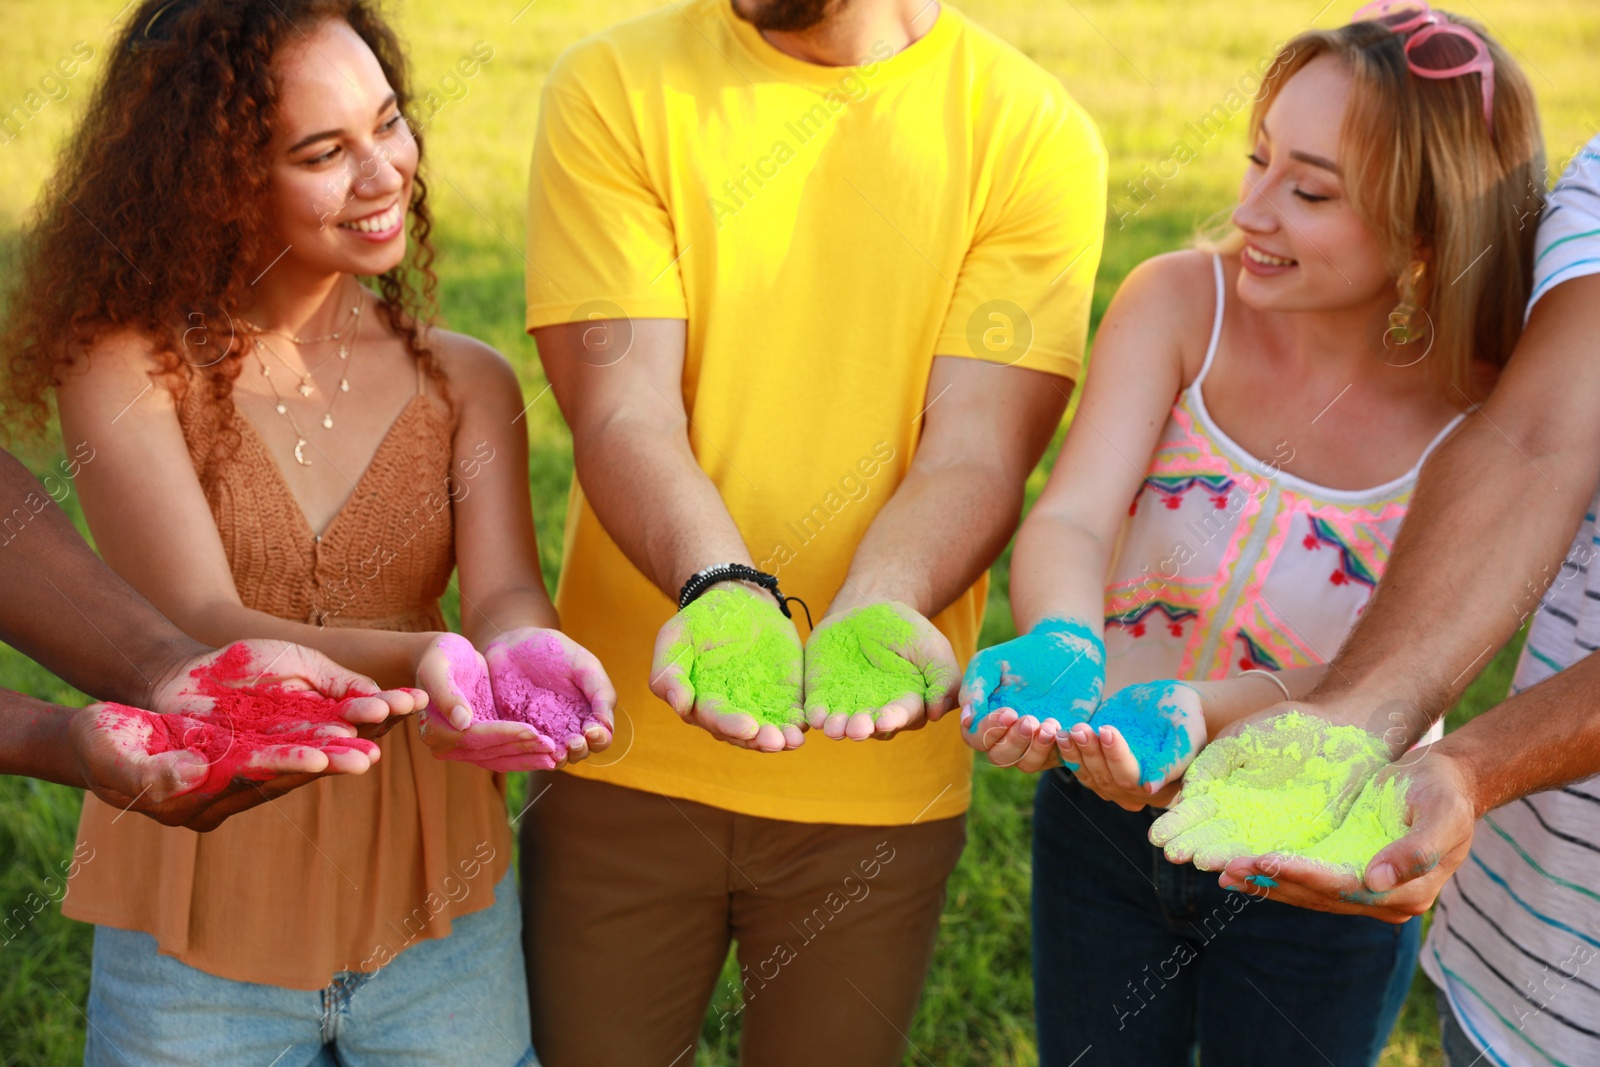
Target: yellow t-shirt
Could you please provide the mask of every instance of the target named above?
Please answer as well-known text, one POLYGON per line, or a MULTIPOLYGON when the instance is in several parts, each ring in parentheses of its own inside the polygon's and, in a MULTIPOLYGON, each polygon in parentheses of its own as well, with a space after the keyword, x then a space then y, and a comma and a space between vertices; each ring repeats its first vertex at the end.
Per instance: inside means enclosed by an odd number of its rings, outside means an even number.
MULTIPOLYGON (((695 0, 627 21, 568 49, 552 71, 544 90, 530 184, 527 328, 598 318, 686 318, 688 328, 683 390, 693 451, 725 502, 754 558, 820 619, 845 576, 856 545, 909 468, 926 404, 961 400, 926 396, 934 355, 980 357, 1073 378, 1079 374, 1105 218, 1105 155, 1092 122, 1045 71, 946 5, 926 35, 895 56, 883 43, 857 68, 816 67, 781 53, 731 12, 728 0, 695 0)), ((566 631, 600 657, 619 689, 618 733, 612 750, 572 768, 572 773, 758 816, 806 822, 892 825, 957 815, 969 805, 971 760, 955 715, 887 742, 832 741, 813 731, 799 750, 771 755, 734 748, 683 722, 647 689, 653 640, 676 606, 641 575, 613 542, 574 483, 557 602, 566 631)), ((934 619, 963 662, 973 654, 987 592, 985 578, 934 619)))

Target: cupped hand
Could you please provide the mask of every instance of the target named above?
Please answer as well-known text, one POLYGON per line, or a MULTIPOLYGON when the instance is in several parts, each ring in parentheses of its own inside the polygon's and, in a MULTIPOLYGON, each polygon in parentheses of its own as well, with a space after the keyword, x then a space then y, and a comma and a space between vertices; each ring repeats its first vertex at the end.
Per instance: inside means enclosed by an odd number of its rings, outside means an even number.
POLYGON ((251 639, 233 643, 207 654, 180 662, 165 670, 150 691, 150 709, 159 714, 206 715, 216 702, 203 691, 209 683, 234 687, 265 686, 312 693, 343 702, 341 712, 362 738, 379 738, 397 723, 426 705, 429 695, 420 689, 381 690, 373 680, 345 669, 320 652, 291 642, 269 639, 251 639))
MULTIPOLYGON (((67 726, 86 787, 107 804, 153 818, 160 823, 204 832, 215 828, 232 815, 269 800, 326 774, 362 774, 380 757, 376 744, 354 736, 354 729, 319 731, 320 740, 265 747, 251 753, 238 769, 240 773, 219 791, 206 789, 213 765, 203 754, 183 748, 150 755, 155 713, 115 705, 93 704, 76 711, 67 726)), ((205 717, 171 714, 183 730, 201 731, 211 725, 205 717)))
POLYGON ((1201 697, 1193 687, 1181 682, 1170 680, 1126 686, 1104 701, 1087 723, 1076 724, 1060 738, 1061 756, 1081 782, 1104 799, 1133 812, 1147 806, 1166 807, 1177 793, 1184 771, 1206 743, 1206 729, 1201 697))
POLYGON ((902 730, 918 729, 955 706, 959 671, 951 644, 929 620, 904 602, 889 601, 856 607, 824 619, 810 634, 805 649, 805 696, 807 721, 831 739, 889 739, 902 730))
POLYGON ((376 736, 426 702, 426 694, 412 690, 381 691, 371 680, 343 669, 320 653, 285 641, 250 640, 174 664, 164 671, 149 691, 153 711, 97 703, 74 713, 68 727, 85 785, 106 803, 149 816, 164 824, 206 832, 232 816, 327 774, 364 774, 380 757, 379 746, 362 734, 376 736), (312 693, 341 702, 342 722, 315 721, 279 723, 272 731, 285 737, 284 744, 258 746, 230 768, 226 783, 217 788, 215 765, 199 749, 198 740, 232 728, 220 722, 215 708, 221 690, 254 687, 312 693), (152 754, 151 749, 170 745, 175 738, 179 746, 152 754), (195 738, 194 746, 182 745, 185 738, 195 738))
POLYGON ((418 683, 429 695, 429 703, 419 722, 419 735, 437 758, 470 763, 488 770, 502 772, 555 768, 566 761, 568 747, 543 739, 530 723, 501 720, 497 716, 487 661, 465 637, 451 633, 434 634, 418 657, 416 672, 418 683))
POLYGON ((615 688, 597 657, 558 630, 528 627, 507 632, 491 642, 485 654, 496 717, 501 720, 529 723, 553 751, 565 748, 564 760, 576 761, 610 746, 614 729, 615 688))
POLYGON ((1027 634, 980 651, 969 664, 960 693, 965 738, 970 746, 987 753, 992 763, 1032 771, 1055 765, 1059 756, 1053 751, 1056 739, 1074 724, 1086 721, 1099 705, 1104 685, 1104 642, 1092 628, 1077 619, 1042 619, 1027 634))
MULTIPOLYGON (((1042 721, 1031 714, 1021 715, 1011 708, 1003 708, 986 716, 983 731, 964 730, 962 735, 970 746, 985 752, 993 766, 1013 767, 1028 774, 1051 768, 1063 763, 1060 746, 1067 733, 1055 718, 1047 718, 1042 721)), ((964 716, 963 722, 971 721, 964 716)))
POLYGON ((1219 870, 1240 857, 1283 851, 1302 851, 1330 833, 1341 821, 1366 783, 1391 760, 1384 740, 1361 728, 1280 706, 1257 716, 1235 722, 1204 748, 1188 768, 1176 803, 1151 826, 1150 839, 1174 863, 1192 862, 1201 869, 1219 870), (1261 812, 1272 813, 1271 826, 1261 826, 1261 812))
POLYGON ((649 688, 684 720, 733 745, 758 751, 775 752, 799 747, 804 741, 805 718, 801 702, 803 655, 798 632, 768 592, 740 583, 719 583, 668 620, 657 635, 649 688))
POLYGON ((1412 752, 1375 776, 1374 786, 1391 777, 1404 780, 1408 833, 1377 852, 1359 878, 1314 860, 1279 854, 1240 857, 1227 864, 1218 881, 1225 887, 1243 882, 1268 888, 1270 898, 1311 910, 1363 915, 1398 924, 1427 911, 1451 876, 1468 856, 1478 815, 1471 798, 1470 783, 1460 766, 1445 753, 1424 748, 1412 752))

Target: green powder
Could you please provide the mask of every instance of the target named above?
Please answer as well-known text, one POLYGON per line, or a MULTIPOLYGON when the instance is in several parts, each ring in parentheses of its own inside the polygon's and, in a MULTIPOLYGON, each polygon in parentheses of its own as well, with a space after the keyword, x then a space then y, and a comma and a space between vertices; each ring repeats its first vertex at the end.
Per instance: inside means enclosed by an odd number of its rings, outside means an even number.
POLYGON ((801 651, 793 625, 774 608, 768 612, 750 594, 730 589, 711 589, 682 612, 690 647, 679 646, 672 651, 673 660, 692 658, 689 674, 698 701, 715 702, 720 714, 746 713, 760 723, 780 726, 804 722, 801 699, 801 651))
POLYGON ((1389 753, 1382 741, 1357 726, 1335 726, 1317 717, 1291 712, 1231 737, 1219 739, 1213 746, 1228 746, 1224 763, 1231 771, 1185 784, 1184 803, 1208 797, 1215 803, 1215 815, 1190 831, 1197 855, 1203 849, 1227 858, 1276 852, 1298 854, 1358 873, 1378 850, 1404 834, 1404 791, 1390 779, 1380 788, 1364 788, 1351 805, 1352 786, 1389 762, 1389 753))
POLYGON ((1376 779, 1369 781, 1339 827, 1302 853, 1308 858, 1361 873, 1378 851, 1407 833, 1405 799, 1407 779, 1391 776, 1380 781, 1376 779))
POLYGON ((851 715, 861 711, 873 712, 896 699, 915 693, 920 699, 931 687, 919 668, 907 659, 917 636, 912 624, 888 605, 880 604, 857 610, 815 631, 806 648, 808 708, 824 708, 831 714, 851 715))

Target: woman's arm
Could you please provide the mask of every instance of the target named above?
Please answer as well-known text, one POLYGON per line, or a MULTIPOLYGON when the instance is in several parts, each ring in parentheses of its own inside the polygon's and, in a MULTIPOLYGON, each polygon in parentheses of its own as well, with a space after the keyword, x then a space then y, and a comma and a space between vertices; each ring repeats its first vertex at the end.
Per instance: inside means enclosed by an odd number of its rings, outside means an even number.
POLYGON ((1019 532, 1012 562, 1011 598, 1017 631, 1022 634, 1044 618, 1078 618, 1101 632, 1105 583, 1114 545, 1175 400, 1186 381, 1185 342, 1206 337, 1204 326, 1213 312, 1213 279, 1209 257, 1193 251, 1152 258, 1130 273, 1108 309, 1096 335, 1083 398, 1045 488, 1019 532))
MULTIPOLYGON (((509 722, 478 723, 465 732, 458 729, 472 718, 460 699, 446 697, 460 709, 446 721, 432 716, 425 739, 441 757, 463 759, 497 770, 544 769, 606 748, 611 742, 615 690, 597 658, 558 632, 559 619, 547 593, 540 565, 530 497, 527 432, 521 388, 508 362, 491 347, 466 336, 440 333, 435 345, 447 374, 457 412, 451 486, 463 631, 483 656, 471 666, 487 679, 497 715, 509 722), (538 713, 539 692, 553 692, 578 699, 588 707, 577 732, 567 736, 538 713), (526 744, 527 722, 543 736, 535 745, 526 744)), ((463 645, 454 654, 464 659, 472 654, 463 645)))
MULTIPOLYGON (((1027 677, 1040 672, 1066 677, 1076 664, 1061 640, 1028 633, 1044 621, 1069 622, 1089 645, 1098 644, 1103 627, 1104 587, 1113 547, 1175 399, 1190 374, 1185 359, 1197 368, 1202 354, 1194 351, 1214 310, 1214 283, 1209 257, 1192 251, 1157 257, 1132 271, 1114 299, 1097 333, 1083 399, 1043 493, 1020 528, 1012 561, 1011 598, 1019 639, 980 653, 969 669, 962 700, 973 716, 968 738, 997 764, 1035 770, 1056 763, 1055 734, 1073 723, 1046 721, 1012 705, 1021 692, 1005 693, 1006 678, 1019 678, 1021 689, 1048 693, 1054 679, 1027 677)), ((1093 662, 1086 683, 1104 684, 1103 662, 1093 662)), ((1085 661, 1098 658, 1091 648, 1083 653, 1085 661)))
POLYGON ((245 607, 237 592, 222 543, 183 438, 173 394, 147 372, 154 366, 148 342, 128 332, 104 339, 81 365, 68 373, 57 395, 64 442, 88 442, 96 458, 82 467, 76 480, 84 511, 104 560, 188 635, 208 645, 222 645, 247 637, 275 637, 314 648, 387 689, 413 685, 418 661, 429 651, 433 635, 322 627, 286 620, 245 607))
POLYGON ((479 341, 460 335, 435 333, 435 345, 450 381, 451 395, 458 414, 453 450, 451 495, 454 520, 463 633, 480 649, 507 632, 526 627, 557 628, 560 622, 546 590, 540 566, 529 487, 529 455, 523 395, 513 369, 501 354, 479 341))

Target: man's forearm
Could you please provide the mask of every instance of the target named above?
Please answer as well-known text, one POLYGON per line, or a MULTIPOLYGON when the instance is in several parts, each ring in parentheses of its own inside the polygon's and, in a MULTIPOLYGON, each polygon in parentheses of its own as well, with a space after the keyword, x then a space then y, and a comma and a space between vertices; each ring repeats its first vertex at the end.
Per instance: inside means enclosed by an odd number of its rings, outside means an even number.
POLYGON ((24 776, 80 787, 85 784, 72 750, 68 727, 75 710, 54 705, 7 690, 0 690, 0 774, 24 776))
POLYGON ((1600 330, 1600 274, 1557 285, 1534 309, 1514 355, 1487 403, 1427 462, 1378 591, 1312 699, 1347 718, 1385 733, 1395 726, 1397 714, 1408 719, 1413 741, 1427 722, 1442 715, 1498 649, 1535 610, 1549 585, 1564 579, 1559 566, 1600 479, 1600 446, 1592 426, 1600 379, 1593 356, 1595 331, 1600 330))
POLYGON ((1600 656, 1592 655, 1483 713, 1433 746, 1434 753, 1448 754, 1463 768, 1471 785, 1471 799, 1478 815, 1535 792, 1554 789, 1600 773, 1600 656))
POLYGON ((605 529, 629 560, 663 593, 675 600, 684 582, 699 569, 714 563, 752 563, 750 553, 716 488, 695 459, 681 426, 671 431, 650 423, 615 419, 588 440, 574 438, 575 468, 586 497, 605 529))
POLYGON ((835 597, 830 614, 884 600, 900 600, 930 619, 958 598, 995 561, 1015 529, 1023 502, 1023 479, 987 463, 952 464, 919 473, 915 466, 874 520, 856 550, 848 575, 835 597))
POLYGON ((7 526, 0 544, 0 584, 9 594, 0 623, 0 637, 84 692, 100 698, 141 706, 163 670, 205 651, 204 646, 188 637, 97 557, 39 483, 8 453, 0 457, 0 510, 18 520, 19 526, 7 526))
POLYGON ((1422 725, 1440 716, 1536 608, 1581 520, 1589 492, 1561 491, 1554 486, 1586 484, 1587 471, 1560 454, 1539 457, 1538 464, 1555 483, 1547 482, 1484 415, 1475 416, 1429 461, 1378 592, 1311 699, 1401 712, 1422 725))

